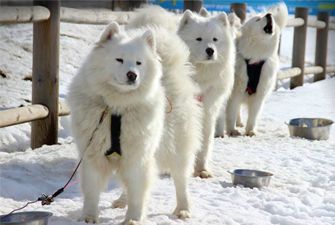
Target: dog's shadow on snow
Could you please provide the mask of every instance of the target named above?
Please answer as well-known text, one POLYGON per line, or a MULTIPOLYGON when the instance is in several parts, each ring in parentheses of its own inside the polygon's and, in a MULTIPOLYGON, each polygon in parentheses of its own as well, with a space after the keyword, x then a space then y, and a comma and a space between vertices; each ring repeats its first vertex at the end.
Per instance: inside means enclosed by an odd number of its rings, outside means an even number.
POLYGON ((231 183, 223 181, 218 182, 220 183, 220 185, 224 188, 228 188, 233 187, 235 186, 231 183))

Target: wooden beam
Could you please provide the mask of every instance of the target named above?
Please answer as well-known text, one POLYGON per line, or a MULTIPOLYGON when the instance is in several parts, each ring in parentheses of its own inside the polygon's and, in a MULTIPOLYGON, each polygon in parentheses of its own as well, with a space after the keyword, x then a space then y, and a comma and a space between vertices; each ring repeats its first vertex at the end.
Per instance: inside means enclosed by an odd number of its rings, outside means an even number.
POLYGON ((292 18, 288 20, 286 27, 298 27, 304 25, 305 22, 304 21, 302 18, 292 18))
POLYGON ((308 13, 308 8, 306 8, 298 7, 297 9, 296 7, 295 17, 297 18, 301 18, 305 21, 303 26, 295 27, 294 30, 294 38, 293 42, 292 59, 292 67, 297 67, 301 69, 301 74, 290 79, 290 88, 292 89, 296 87, 301 86, 303 85, 304 77, 305 52, 306 44, 307 29, 308 13))
MULTIPOLYGON (((325 27, 322 29, 317 29, 316 41, 315 54, 315 65, 317 66, 321 66, 322 68, 326 68, 327 64, 328 41, 329 25, 329 16, 328 12, 319 12, 317 16, 317 19, 325 24, 325 27)), ((314 78, 314 82, 317 81, 322 80, 326 78, 326 70, 324 70, 318 73, 315 73, 314 78)))
POLYGON ((49 112, 48 108, 42 105, 38 104, 34 105, 33 105, 16 108, 9 109, 0 111, 0 128, 12 125, 20 124, 23 123, 28 122, 39 119, 45 118, 48 116, 49 112))
POLYGON ((4 7, 0 7, 0 23, 28 23, 42 21, 46 20, 50 17, 50 13, 48 9, 44 7, 40 6, 23 7, 13 6, 2 6, 4 7))
POLYGON ((284 69, 279 71, 278 71, 277 75, 277 79, 280 80, 294 77, 300 74, 301 74, 301 69, 297 67, 293 68, 284 69))
POLYGON ((195 12, 199 12, 203 4, 203 1, 201 0, 184 0, 184 10, 188 9, 195 12))
POLYGON ((60 16, 60 21, 65 22, 83 24, 108 24, 112 21, 115 21, 119 23, 119 24, 123 24, 127 23, 128 19, 130 16, 131 12, 117 12, 106 9, 79 9, 73 8, 61 7, 60 16))
POLYGON ((53 1, 35 1, 34 4, 44 6, 50 10, 50 18, 46 21, 34 23, 33 30, 33 64, 32 87, 32 104, 41 104, 46 106, 49 110, 49 115, 45 119, 32 122, 31 131, 31 145, 32 149, 37 148, 45 144, 51 145, 57 143, 58 137, 58 105, 59 83, 59 39, 60 17, 60 0, 55 0, 53 1))

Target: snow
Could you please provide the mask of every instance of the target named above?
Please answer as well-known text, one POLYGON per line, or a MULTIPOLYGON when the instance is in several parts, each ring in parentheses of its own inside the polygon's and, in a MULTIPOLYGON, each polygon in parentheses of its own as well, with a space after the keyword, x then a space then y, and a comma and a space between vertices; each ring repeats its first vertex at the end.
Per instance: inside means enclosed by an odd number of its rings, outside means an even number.
MULTIPOLYGON (((232 225, 265 225, 270 224, 293 225, 335 225, 335 129, 331 130, 330 139, 326 141, 310 141, 298 138, 290 138, 285 122, 296 117, 323 117, 335 120, 335 77, 322 81, 291 90, 282 87, 272 94, 265 105, 260 121, 257 137, 245 137, 216 139, 211 165, 215 177, 207 180, 192 178, 189 183, 189 189, 193 204, 192 206, 193 218, 183 221, 171 215, 175 205, 175 196, 173 182, 168 176, 161 177, 154 185, 148 208, 148 224, 171 225, 179 224, 200 225, 206 224, 219 225, 223 224, 232 225), (232 186, 230 176, 226 171, 238 168, 249 168, 269 171, 274 174, 269 187, 261 189, 252 189, 232 186)), ((35 150, 30 150, 30 127, 29 123, 0 129, 0 214, 5 214, 29 201, 34 200, 43 193, 51 194, 63 185, 71 174, 77 162, 77 153, 71 136, 68 117, 62 117, 61 122, 59 145, 45 146, 35 150)), ((0 109, 30 104, 31 94, 31 82, 22 80, 26 76, 31 75, 32 26, 28 25, 0 26, 0 69, 8 78, 0 78, 0 109)), ((68 84, 104 26, 78 25, 61 23, 60 97, 65 99, 68 84)), ((54 213, 49 222, 50 225, 79 225, 84 223, 78 221, 81 211, 82 199, 76 178, 65 192, 60 195, 52 205, 43 207, 38 203, 29 206, 24 210, 44 210, 54 213)), ((120 195, 121 190, 117 183, 111 182, 107 190, 102 194, 100 206, 100 224, 120 224, 124 218, 126 209, 112 209, 110 203, 120 195)), ((290 41, 285 41, 282 45, 282 66, 288 64, 291 53, 290 41)), ((308 51, 307 61, 313 62, 315 53, 308 51)), ((287 29, 284 34, 292 39, 292 29, 287 29)), ((330 46, 330 58, 334 60, 334 47, 330 46)), ((313 48, 313 40, 308 42, 309 49, 313 48)), ((334 31, 330 36, 334 38, 334 31)))

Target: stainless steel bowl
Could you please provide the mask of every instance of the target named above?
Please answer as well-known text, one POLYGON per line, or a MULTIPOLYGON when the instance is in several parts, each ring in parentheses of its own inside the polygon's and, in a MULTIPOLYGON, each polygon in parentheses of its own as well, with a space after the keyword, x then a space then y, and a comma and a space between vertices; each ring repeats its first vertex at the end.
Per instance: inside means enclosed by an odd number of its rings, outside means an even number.
POLYGON ((37 211, 26 211, 28 212, 23 212, 15 213, 8 215, 0 216, 0 225, 46 225, 48 224, 48 220, 52 215, 53 214, 49 212, 37 211))
POLYGON ((245 187, 253 188, 255 187, 259 188, 264 187, 269 185, 270 180, 273 175, 273 174, 268 172, 255 170, 245 169, 237 169, 233 171, 227 171, 231 174, 233 185, 242 185, 245 187))
POLYGON ((311 140, 326 140, 329 138, 329 134, 331 126, 333 123, 333 121, 328 119, 318 118, 296 118, 289 121, 288 126, 290 134, 290 136, 299 137, 305 138, 311 140))

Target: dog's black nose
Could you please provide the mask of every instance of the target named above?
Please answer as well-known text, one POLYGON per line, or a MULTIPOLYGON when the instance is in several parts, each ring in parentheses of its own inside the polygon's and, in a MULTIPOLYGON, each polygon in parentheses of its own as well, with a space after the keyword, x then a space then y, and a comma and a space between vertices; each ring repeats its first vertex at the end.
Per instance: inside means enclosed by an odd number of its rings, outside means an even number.
POLYGON ((272 15, 270 14, 272 13, 268 13, 264 16, 266 16, 266 18, 270 19, 272 15))
POLYGON ((209 48, 211 47, 207 48, 206 47, 206 52, 208 56, 213 56, 214 52, 213 48, 209 48))
POLYGON ((137 79, 137 74, 133 73, 135 72, 129 71, 127 74, 128 82, 132 83, 136 81, 135 80, 137 79))

